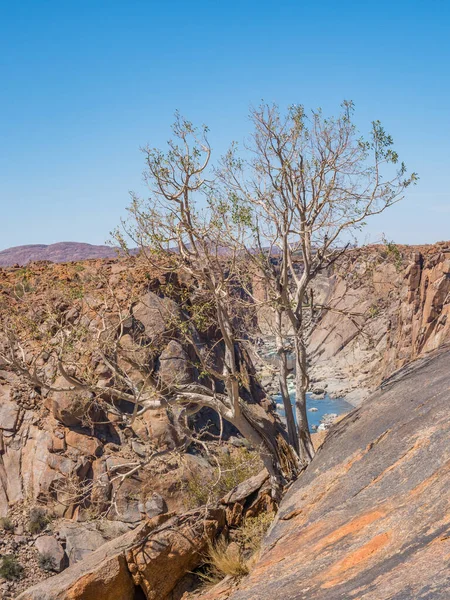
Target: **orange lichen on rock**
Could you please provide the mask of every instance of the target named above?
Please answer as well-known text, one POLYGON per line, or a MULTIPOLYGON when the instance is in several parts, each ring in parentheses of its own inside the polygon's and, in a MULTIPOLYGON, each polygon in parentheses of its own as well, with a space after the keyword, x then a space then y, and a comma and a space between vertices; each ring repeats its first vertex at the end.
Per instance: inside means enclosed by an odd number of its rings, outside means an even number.
POLYGON ((327 580, 321 587, 327 589, 338 585, 344 581, 347 581, 351 576, 347 573, 351 569, 355 569, 355 574, 361 569, 366 569, 365 563, 375 554, 384 548, 388 543, 391 537, 390 532, 385 532, 378 535, 356 550, 348 555, 343 559, 337 562, 326 572, 327 580))
POLYGON ((409 496, 419 496, 432 485, 438 482, 439 478, 447 477, 450 471, 450 459, 448 459, 439 470, 435 472, 429 477, 425 479, 419 484, 411 490, 410 489, 409 496))
POLYGON ((365 527, 382 518, 386 515, 386 511, 376 510, 360 516, 339 527, 324 537, 312 547, 312 552, 319 552, 331 545, 350 535, 354 535, 360 533, 365 527))

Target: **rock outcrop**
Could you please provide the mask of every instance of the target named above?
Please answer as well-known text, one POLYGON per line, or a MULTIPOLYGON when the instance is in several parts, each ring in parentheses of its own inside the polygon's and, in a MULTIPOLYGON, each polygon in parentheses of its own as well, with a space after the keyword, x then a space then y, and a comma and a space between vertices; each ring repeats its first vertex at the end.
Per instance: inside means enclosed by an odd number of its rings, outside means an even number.
MULTIPOLYGON (((177 294, 183 292, 187 298, 191 289, 178 282, 176 275, 154 269, 150 276, 148 262, 133 257, 64 265, 39 263, 26 267, 0 270, 0 318, 18 338, 12 343, 6 331, 0 329, 0 510, 0 518, 6 516, 11 505, 19 501, 40 502, 49 506, 58 517, 87 520, 106 512, 109 519, 136 525, 146 516, 160 512, 186 509, 182 493, 187 471, 210 472, 211 465, 188 453, 180 464, 179 455, 167 455, 182 444, 185 434, 175 411, 168 411, 164 405, 133 414, 134 406, 129 399, 130 381, 138 388, 151 379, 160 388, 198 382, 199 372, 195 351, 174 326, 182 317, 177 294), (71 375, 93 381, 95 390, 88 386, 74 386, 56 358, 57 336, 70 336, 71 355, 67 362, 71 375), (23 347, 25 359, 21 368, 7 362, 15 342, 23 347), (134 467, 139 467, 139 475, 124 477, 134 467), (108 344, 99 346, 100 336, 108 336, 108 344), (109 390, 119 387, 119 398, 109 390), (167 452, 163 459, 158 458, 161 452, 167 452), (116 349, 120 338, 120 352, 116 349)), ((241 369, 255 409, 272 423, 278 423, 273 407, 242 359, 241 369)), ((216 417, 217 427, 210 417, 211 409, 203 408, 193 418, 193 426, 218 434, 222 425, 216 417)), ((214 340, 218 332, 212 327, 206 333, 198 334, 198 344, 211 344, 219 365, 222 349, 214 340)))
POLYGON ((164 515, 145 522, 133 530, 102 546, 79 563, 60 574, 37 585, 22 593, 17 600, 96 600, 103 598, 110 600, 134 600, 138 589, 149 600, 161 600, 166 598, 176 585, 188 571, 198 566, 209 542, 225 524, 225 511, 218 508, 209 510, 202 509, 179 516, 164 515))
POLYGON ((342 396, 357 405, 385 378, 407 363, 450 341, 450 242, 432 246, 412 247, 390 245, 364 248, 349 252, 327 277, 321 276, 317 285, 317 297, 330 309, 323 311, 320 319, 310 338, 309 347, 314 385, 326 386, 328 392, 335 396, 342 396))
POLYGON ((448 415, 450 396, 450 350, 448 346, 411 363, 386 380, 368 399, 333 428, 311 464, 284 498, 274 525, 265 541, 262 556, 251 574, 231 596, 212 591, 201 596, 202 600, 229 597, 233 600, 267 600, 275 597, 293 600, 378 600, 447 599, 450 587, 448 560, 450 549, 450 523, 448 490, 450 486, 450 422, 448 415))

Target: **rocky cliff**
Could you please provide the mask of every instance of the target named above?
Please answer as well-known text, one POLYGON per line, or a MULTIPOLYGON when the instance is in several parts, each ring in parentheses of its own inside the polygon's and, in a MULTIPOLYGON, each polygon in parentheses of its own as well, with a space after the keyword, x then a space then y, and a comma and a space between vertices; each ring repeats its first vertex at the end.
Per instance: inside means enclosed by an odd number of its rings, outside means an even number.
POLYGON ((318 284, 318 296, 326 306, 310 338, 309 345, 315 383, 326 385, 330 393, 344 396, 351 402, 358 404, 385 378, 408 362, 450 341, 450 242, 430 246, 412 247, 391 245, 370 247, 352 251, 326 276, 321 277, 318 284))
POLYGON ((405 367, 384 382, 367 401, 334 427, 308 469, 295 483, 283 501, 274 526, 266 539, 262 555, 254 570, 234 594, 219 589, 205 594, 202 599, 263 600, 278 597, 293 600, 336 600, 341 599, 376 600, 447 599, 450 582, 448 560, 450 549, 450 527, 448 490, 450 485, 450 423, 448 416, 450 393, 450 351, 447 346, 405 367))

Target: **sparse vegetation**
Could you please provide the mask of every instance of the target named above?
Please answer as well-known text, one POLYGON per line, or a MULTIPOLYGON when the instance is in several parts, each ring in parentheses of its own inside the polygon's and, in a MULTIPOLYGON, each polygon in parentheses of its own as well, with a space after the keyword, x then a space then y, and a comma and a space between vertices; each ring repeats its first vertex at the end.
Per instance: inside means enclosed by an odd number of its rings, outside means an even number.
POLYGON ((84 296, 84 291, 83 287, 81 285, 77 286, 71 287, 69 293, 71 298, 74 300, 78 299, 82 299, 84 296))
POLYGON ((368 310, 368 314, 369 318, 374 318, 378 316, 379 314, 379 307, 375 304, 374 304, 370 306, 368 310))
POLYGON ((7 532, 13 532, 15 528, 13 521, 8 517, 3 517, 5 518, 0 519, 0 529, 7 532))
POLYGON ((14 555, 7 555, 2 558, 0 566, 0 576, 8 581, 17 580, 21 578, 24 570, 22 566, 14 555))
POLYGON ((274 513, 263 513, 255 517, 246 518, 240 528, 234 532, 233 540, 230 544, 225 537, 219 538, 216 542, 209 544, 206 562, 206 572, 201 576, 208 585, 216 583, 227 576, 238 579, 248 574, 257 559, 263 538, 274 518, 274 513))
POLYGON ((185 486, 187 508, 193 508, 199 506, 216 502, 232 489, 236 486, 257 473, 264 467, 257 452, 244 448, 237 448, 225 453, 220 452, 214 455, 214 459, 216 465, 207 481, 203 472, 190 471, 185 486))
POLYGON ((47 571, 55 571, 56 569, 55 561, 53 557, 49 554, 45 553, 39 556, 39 565, 42 570, 47 571))
POLYGON ((386 249, 387 257, 391 259, 398 273, 400 271, 403 265, 403 258, 400 250, 396 244, 392 241, 389 241, 385 238, 382 239, 386 249))
POLYGON ((30 512, 28 524, 28 529, 31 534, 35 534, 39 533, 45 529, 48 524, 50 520, 45 510, 38 507, 33 507, 30 512))
POLYGON ((259 552, 263 538, 273 521, 275 514, 271 512, 265 512, 255 517, 247 517, 240 528, 236 531, 236 539, 242 548, 244 552, 254 554, 259 552))
POLYGON ((218 541, 209 545, 208 549, 207 568, 206 573, 202 576, 206 583, 213 585, 225 577, 230 576, 234 578, 239 578, 249 574, 249 569, 248 564, 239 545, 235 543, 228 544, 225 538, 221 537, 218 541))
POLYGON ((23 280, 16 284, 14 288, 14 293, 16 297, 20 299, 26 296, 24 295, 33 291, 33 288, 29 282, 25 279, 23 279, 23 280))

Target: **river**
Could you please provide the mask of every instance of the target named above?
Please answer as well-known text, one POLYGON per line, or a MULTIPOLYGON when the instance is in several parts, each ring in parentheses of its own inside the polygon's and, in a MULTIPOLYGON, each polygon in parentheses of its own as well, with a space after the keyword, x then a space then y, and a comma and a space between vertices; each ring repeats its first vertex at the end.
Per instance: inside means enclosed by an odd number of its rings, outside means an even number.
MULTIPOLYGON (((331 414, 341 415, 350 412, 354 407, 342 398, 330 398, 326 393, 324 398, 316 399, 318 398, 311 397, 311 394, 307 394, 307 399, 308 419, 310 430, 313 433, 319 426, 324 415, 331 414), (312 411, 309 409, 318 409, 312 411)), ((280 395, 275 395, 274 398, 277 404, 277 411, 282 418, 285 419, 285 412, 280 395)), ((295 400, 295 393, 290 393, 291 402, 294 406, 295 400)))

